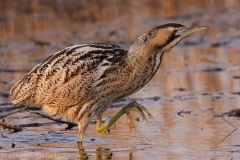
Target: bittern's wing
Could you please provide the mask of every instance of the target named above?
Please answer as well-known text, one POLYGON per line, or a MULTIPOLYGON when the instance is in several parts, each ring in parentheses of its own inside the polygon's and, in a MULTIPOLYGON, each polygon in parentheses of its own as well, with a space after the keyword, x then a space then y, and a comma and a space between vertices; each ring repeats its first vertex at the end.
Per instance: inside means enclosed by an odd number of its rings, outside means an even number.
POLYGON ((117 69, 112 66, 118 66, 123 63, 125 56, 126 58, 127 51, 117 45, 100 43, 92 43, 90 44, 84 44, 72 46, 60 51, 49 57, 40 64, 33 69, 29 74, 35 72, 38 76, 36 83, 36 87, 32 95, 33 99, 40 104, 47 104, 51 106, 72 106, 84 101, 87 101, 91 98, 93 98, 97 91, 96 86, 101 83, 101 79, 103 79, 107 71, 117 69))

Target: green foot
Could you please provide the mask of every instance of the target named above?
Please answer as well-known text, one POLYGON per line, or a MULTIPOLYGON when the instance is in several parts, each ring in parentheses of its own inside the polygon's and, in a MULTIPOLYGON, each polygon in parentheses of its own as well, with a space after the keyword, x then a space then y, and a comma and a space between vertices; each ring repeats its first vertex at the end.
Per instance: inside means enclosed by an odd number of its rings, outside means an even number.
POLYGON ((147 121, 147 119, 145 113, 151 119, 153 119, 152 115, 150 114, 144 106, 142 106, 136 102, 132 102, 121 109, 110 121, 103 124, 102 123, 102 113, 97 116, 96 129, 99 132, 104 133, 108 132, 110 127, 125 113, 126 113, 128 120, 128 124, 131 130, 136 127, 134 126, 132 119, 131 111, 135 111, 140 115, 142 119, 147 121))

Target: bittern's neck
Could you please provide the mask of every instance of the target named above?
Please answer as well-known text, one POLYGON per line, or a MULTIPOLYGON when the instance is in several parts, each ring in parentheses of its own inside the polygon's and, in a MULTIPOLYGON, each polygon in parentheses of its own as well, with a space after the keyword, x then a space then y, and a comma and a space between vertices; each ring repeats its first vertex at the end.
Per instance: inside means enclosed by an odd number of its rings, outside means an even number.
POLYGON ((151 41, 146 42, 142 41, 143 40, 139 38, 139 39, 134 42, 130 47, 128 53, 128 60, 133 62, 131 63, 140 62, 138 63, 145 62, 145 65, 148 65, 152 63, 157 63, 157 61, 159 61, 161 56, 163 52, 159 49, 155 43, 151 43, 151 41))
POLYGON ((156 47, 148 44, 148 45, 144 43, 142 44, 138 44, 134 43, 130 48, 128 52, 128 64, 131 65, 132 70, 134 70, 133 72, 134 76, 139 77, 138 79, 143 80, 145 84, 149 81, 156 72, 161 62, 163 52, 156 50, 156 47))

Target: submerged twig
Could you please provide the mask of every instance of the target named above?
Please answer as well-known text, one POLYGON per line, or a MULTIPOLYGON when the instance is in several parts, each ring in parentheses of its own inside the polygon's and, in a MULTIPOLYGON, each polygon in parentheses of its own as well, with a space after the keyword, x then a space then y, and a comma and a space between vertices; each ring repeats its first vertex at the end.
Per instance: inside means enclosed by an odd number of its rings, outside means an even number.
POLYGON ((13 110, 5 114, 0 115, 0 119, 13 114, 21 111, 29 107, 30 106, 24 106, 24 107, 13 110))
POLYGON ((184 117, 184 116, 180 114, 190 114, 192 112, 190 111, 186 111, 182 110, 176 114, 180 115, 178 116, 184 117))
POLYGON ((227 135, 218 143, 214 146, 216 146, 224 142, 231 134, 237 130, 237 128, 236 128, 227 135))
POLYGON ((13 132, 18 132, 22 131, 22 128, 18 126, 12 126, 5 123, 0 122, 0 126, 3 126, 3 128, 11 129, 15 131, 13 132))
POLYGON ((178 115, 182 117, 185 117, 180 114, 184 112, 184 110, 180 110, 182 111, 178 112, 178 115))
POLYGON ((208 109, 212 112, 217 116, 221 118, 226 122, 229 124, 233 127, 234 127, 234 130, 233 130, 227 135, 218 143, 214 146, 216 146, 224 142, 231 134, 237 130, 237 128, 232 124, 225 119, 221 116, 219 115, 211 109, 208 109))
POLYGON ((48 119, 49 119, 53 121, 65 124, 68 124, 68 127, 65 129, 69 129, 76 126, 78 125, 74 123, 61 120, 55 119, 44 114, 39 113, 39 112, 28 111, 28 112, 36 114, 48 119))
POLYGON ((221 118, 226 122, 236 129, 237 129, 237 128, 225 119, 217 114, 218 113, 216 113, 212 110, 210 109, 208 109, 219 117, 221 118))

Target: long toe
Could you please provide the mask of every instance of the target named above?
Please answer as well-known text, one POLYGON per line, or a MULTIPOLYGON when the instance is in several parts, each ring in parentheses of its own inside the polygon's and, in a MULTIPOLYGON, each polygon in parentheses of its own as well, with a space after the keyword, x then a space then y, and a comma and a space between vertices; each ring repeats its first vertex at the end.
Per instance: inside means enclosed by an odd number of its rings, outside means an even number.
POLYGON ((148 123, 148 120, 145 114, 147 114, 148 118, 153 119, 153 117, 150 112, 148 112, 146 108, 143 106, 142 106, 136 102, 133 102, 129 104, 123 108, 123 110, 126 114, 128 118, 128 124, 130 128, 134 128, 135 126, 132 121, 132 118, 131 111, 133 111, 137 112, 142 119, 147 121, 148 123))
POLYGON ((153 119, 154 119, 151 113, 149 112, 148 111, 145 107, 140 105, 139 107, 140 107, 143 112, 147 114, 148 118, 153 119))
POLYGON ((132 120, 132 116, 130 112, 131 111, 127 112, 126 113, 128 120, 128 125, 132 131, 133 128, 135 128, 135 126, 132 120))

